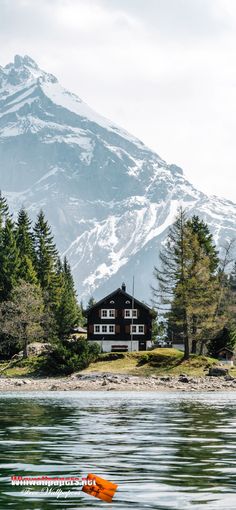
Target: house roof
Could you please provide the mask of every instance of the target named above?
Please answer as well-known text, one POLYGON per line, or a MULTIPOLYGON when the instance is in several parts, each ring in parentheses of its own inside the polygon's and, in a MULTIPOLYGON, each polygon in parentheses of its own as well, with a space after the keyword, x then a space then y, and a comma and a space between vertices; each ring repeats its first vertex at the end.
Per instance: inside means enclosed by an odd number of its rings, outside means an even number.
POLYGON ((127 292, 120 288, 117 289, 100 300, 92 306, 89 308, 88 312, 93 309, 99 306, 105 300, 111 298, 116 294, 118 293, 123 294, 123 295, 131 300, 135 299, 134 300, 134 302, 138 303, 141 306, 145 308, 150 311, 151 309, 149 306, 142 302, 137 299, 131 295, 127 293, 127 292))
POLYGON ((233 356, 234 353, 235 352, 230 349, 226 347, 223 347, 217 351, 217 354, 223 351, 227 351, 231 353, 233 356))

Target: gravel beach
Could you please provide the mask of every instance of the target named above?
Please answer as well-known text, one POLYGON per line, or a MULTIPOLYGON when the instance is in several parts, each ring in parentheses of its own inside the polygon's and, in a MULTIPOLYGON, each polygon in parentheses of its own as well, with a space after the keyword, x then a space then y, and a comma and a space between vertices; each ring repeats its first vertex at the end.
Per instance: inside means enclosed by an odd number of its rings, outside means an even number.
POLYGON ((145 377, 108 373, 90 373, 88 374, 78 373, 70 376, 57 378, 35 378, 31 377, 21 378, 0 377, 0 392, 25 391, 75 391, 73 390, 90 391, 102 390, 111 391, 179 391, 204 391, 208 392, 219 391, 236 391, 236 378, 229 375, 222 377, 214 377, 210 376, 200 377, 193 377, 183 374, 177 377, 169 376, 153 376, 145 377))

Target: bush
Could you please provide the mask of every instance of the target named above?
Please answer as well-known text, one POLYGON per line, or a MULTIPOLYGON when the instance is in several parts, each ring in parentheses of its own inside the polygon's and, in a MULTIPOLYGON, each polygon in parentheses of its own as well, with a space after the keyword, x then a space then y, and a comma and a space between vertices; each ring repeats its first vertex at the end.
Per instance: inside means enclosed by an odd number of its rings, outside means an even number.
POLYGON ((174 349, 162 348, 157 349, 152 351, 149 351, 141 355, 139 359, 139 366, 149 363, 151 365, 149 366, 158 367, 169 365, 172 365, 177 363, 182 359, 183 355, 183 353, 174 349))
POLYGON ((47 373, 47 375, 68 375, 72 373, 77 370, 81 370, 87 368, 91 362, 95 361, 98 357, 100 353, 100 346, 97 344, 90 344, 85 340, 80 340, 78 341, 62 341, 56 345, 52 351, 48 355, 45 359, 43 365, 43 371, 47 373))
POLYGON ((124 359, 126 356, 126 354, 122 352, 107 352, 109 353, 105 353, 101 354, 98 358, 98 361, 110 361, 120 359, 124 359))

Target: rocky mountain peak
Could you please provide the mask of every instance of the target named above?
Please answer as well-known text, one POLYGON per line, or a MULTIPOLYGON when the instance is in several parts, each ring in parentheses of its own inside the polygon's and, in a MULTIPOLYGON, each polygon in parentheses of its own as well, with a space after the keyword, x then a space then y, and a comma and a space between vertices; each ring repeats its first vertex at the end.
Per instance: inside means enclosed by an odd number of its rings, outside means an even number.
POLYGON ((14 64, 13 64, 15 68, 19 68, 25 66, 30 67, 34 69, 38 69, 38 65, 37 64, 32 58, 27 55, 23 56, 19 55, 15 55, 14 58, 14 64))

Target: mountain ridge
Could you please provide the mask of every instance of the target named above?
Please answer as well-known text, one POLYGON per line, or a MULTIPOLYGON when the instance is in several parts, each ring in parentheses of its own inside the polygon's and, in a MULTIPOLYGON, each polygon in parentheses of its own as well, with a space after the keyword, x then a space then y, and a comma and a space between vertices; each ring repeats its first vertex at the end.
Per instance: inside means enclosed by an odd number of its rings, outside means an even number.
POLYGON ((236 205, 231 201, 208 196, 194 187, 185 177, 182 169, 173 164, 169 165, 157 154, 136 138, 95 112, 78 97, 62 87, 56 77, 39 69, 38 65, 29 57, 16 55, 13 63, 0 68, 0 141, 1 187, 7 196, 14 211, 24 204, 34 220, 38 208, 43 207, 53 228, 60 251, 68 256, 75 276, 79 296, 86 300, 93 294, 97 298, 119 286, 124 279, 131 289, 132 274, 135 273, 137 297, 150 301, 150 288, 153 266, 158 262, 158 253, 179 206, 183 205, 192 214, 197 214, 208 223, 218 246, 235 236, 236 205))

